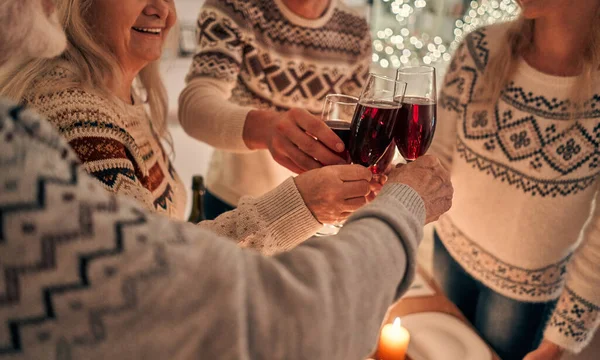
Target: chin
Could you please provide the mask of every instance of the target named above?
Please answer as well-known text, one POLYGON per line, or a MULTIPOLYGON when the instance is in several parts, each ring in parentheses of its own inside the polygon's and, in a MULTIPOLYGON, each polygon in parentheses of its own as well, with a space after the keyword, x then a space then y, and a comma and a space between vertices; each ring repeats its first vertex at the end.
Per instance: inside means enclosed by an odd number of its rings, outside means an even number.
POLYGON ((160 60, 162 57, 162 53, 161 53, 157 55, 145 54, 144 55, 143 60, 144 58, 145 62, 151 63, 160 60))

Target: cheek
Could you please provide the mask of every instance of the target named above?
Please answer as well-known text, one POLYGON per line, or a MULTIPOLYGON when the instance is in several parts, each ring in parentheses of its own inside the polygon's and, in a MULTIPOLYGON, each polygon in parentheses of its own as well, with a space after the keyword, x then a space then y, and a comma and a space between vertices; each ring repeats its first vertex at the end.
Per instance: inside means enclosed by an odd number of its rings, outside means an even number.
POLYGON ((174 8, 173 8, 170 13, 167 19, 166 24, 166 30, 169 31, 173 28, 172 27, 176 24, 178 18, 176 12, 174 8))
POLYGON ((523 16, 528 19, 533 19, 545 17, 564 11, 570 6, 572 6, 570 2, 563 0, 517 0, 521 6, 523 16))

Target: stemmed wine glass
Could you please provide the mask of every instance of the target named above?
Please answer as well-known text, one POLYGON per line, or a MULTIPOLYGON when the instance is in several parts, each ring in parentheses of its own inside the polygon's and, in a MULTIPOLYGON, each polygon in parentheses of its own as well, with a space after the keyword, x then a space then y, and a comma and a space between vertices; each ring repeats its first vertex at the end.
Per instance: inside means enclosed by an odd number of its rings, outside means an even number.
MULTIPOLYGON (((326 96, 322 111, 321 118, 336 135, 344 142, 345 150, 337 154, 348 162, 350 162, 349 151, 350 128, 354 112, 358 103, 359 99, 352 96, 337 94, 331 94, 326 96)), ((317 235, 325 236, 328 235, 335 235, 341 227, 341 222, 334 224, 325 224, 317 233, 317 235)))
POLYGON ((413 161, 426 153, 432 141, 435 131, 437 119, 436 118, 437 111, 436 76, 434 67, 427 66, 404 67, 397 70, 396 79, 408 83, 407 90, 402 102, 402 106, 397 115, 395 130, 394 140, 399 151, 407 162, 413 161))
POLYGON ((394 132, 399 110, 402 104, 407 85, 404 81, 374 74, 370 74, 365 86, 362 91, 354 115, 350 131, 349 151, 351 162, 370 168, 376 179, 388 167, 393 159, 394 152, 393 143, 394 132))

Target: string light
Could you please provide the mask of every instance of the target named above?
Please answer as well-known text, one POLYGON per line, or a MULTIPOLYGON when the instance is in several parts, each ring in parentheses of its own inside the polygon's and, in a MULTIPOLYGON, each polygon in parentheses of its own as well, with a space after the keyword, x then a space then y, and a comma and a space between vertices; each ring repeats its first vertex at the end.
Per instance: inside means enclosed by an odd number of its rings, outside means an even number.
POLYGON ((428 0, 383 0, 381 4, 383 10, 391 15, 396 22, 393 26, 388 23, 384 29, 379 29, 376 33, 376 38, 373 42, 373 62, 384 68, 406 65, 417 65, 421 64, 436 65, 450 60, 452 52, 456 49, 464 37, 470 32, 481 26, 512 20, 518 15, 519 9, 515 0, 485 0, 471 1, 462 18, 455 21, 453 32, 453 39, 444 39, 443 35, 431 35, 423 30, 422 17, 432 11, 427 8, 428 0))

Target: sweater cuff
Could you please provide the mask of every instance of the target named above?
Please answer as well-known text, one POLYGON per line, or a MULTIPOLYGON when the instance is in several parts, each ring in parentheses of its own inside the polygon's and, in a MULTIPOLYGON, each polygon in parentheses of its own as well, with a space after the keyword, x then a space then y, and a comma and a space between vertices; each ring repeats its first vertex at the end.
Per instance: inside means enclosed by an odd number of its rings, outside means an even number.
POLYGON ((313 215, 306 205, 292 177, 290 177, 276 188, 257 199, 256 207, 260 217, 267 223, 268 232, 273 234, 273 236, 276 240, 278 249, 282 251, 289 250, 316 233, 322 226, 313 215))
POLYGON ((566 287, 558 302, 544 333, 544 338, 565 349, 574 353, 578 353, 588 345, 600 323, 600 307, 581 297, 568 287, 566 287))
POLYGON ((390 200, 400 201, 404 207, 422 223, 424 224, 426 217, 426 213, 424 201, 416 191, 407 185, 394 183, 391 183, 384 186, 379 194, 378 199, 382 201, 392 201, 390 200))
POLYGON ((417 262, 417 250, 422 238, 423 228, 425 221, 425 207, 422 199, 416 191, 407 185, 394 183, 390 183, 385 185, 375 200, 354 214, 349 218, 348 222, 355 221, 364 218, 375 217, 387 223, 391 228, 395 230, 406 254, 407 266, 403 280, 398 287, 395 299, 399 299, 408 289, 412 283, 416 274, 417 262))
POLYGON ((225 144, 230 143, 226 148, 239 153, 246 152, 252 152, 254 151, 247 146, 243 138, 243 135, 246 118, 248 114, 254 108, 248 107, 243 107, 235 105, 232 105, 227 114, 227 121, 224 121, 221 136, 222 136, 221 143, 225 144))

